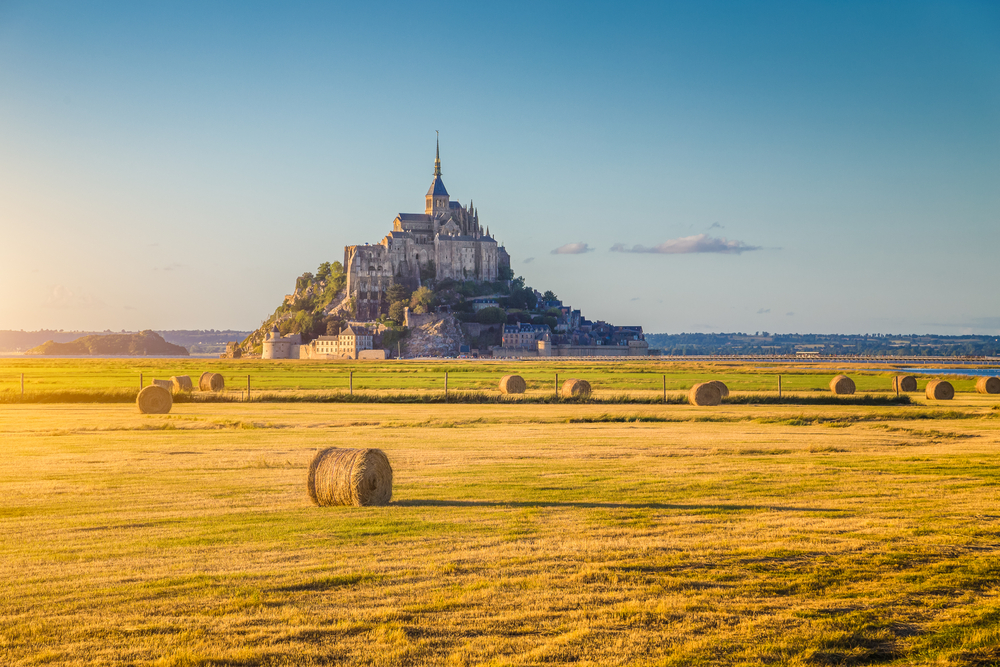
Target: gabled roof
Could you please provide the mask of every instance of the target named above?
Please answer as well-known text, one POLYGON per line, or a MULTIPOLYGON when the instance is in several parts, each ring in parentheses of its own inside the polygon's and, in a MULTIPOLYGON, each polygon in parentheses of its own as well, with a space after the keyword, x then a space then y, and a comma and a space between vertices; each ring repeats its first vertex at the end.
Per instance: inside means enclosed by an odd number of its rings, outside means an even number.
POLYGON ((400 213, 396 217, 402 221, 427 222, 430 223, 432 220, 431 216, 426 214, 400 213))
POLYGON ((449 196, 442 179, 440 175, 436 175, 427 193, 429 195, 434 195, 449 196))

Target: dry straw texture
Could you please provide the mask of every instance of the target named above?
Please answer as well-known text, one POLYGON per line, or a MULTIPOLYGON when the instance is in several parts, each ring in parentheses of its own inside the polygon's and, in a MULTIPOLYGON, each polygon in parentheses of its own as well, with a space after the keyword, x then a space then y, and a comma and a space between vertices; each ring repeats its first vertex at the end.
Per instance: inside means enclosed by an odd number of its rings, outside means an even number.
POLYGON ((161 387, 165 389, 170 392, 173 392, 174 384, 172 380, 165 380, 153 379, 151 382, 151 386, 161 387))
POLYGON ((1000 378, 996 377, 982 377, 977 380, 976 389, 978 393, 987 394, 996 394, 1000 393, 1000 378))
POLYGON ((506 375, 501 378, 499 385, 500 392, 503 394, 523 394, 526 390, 526 382, 520 375, 506 375))
POLYGON ((328 448, 317 452, 309 467, 307 484, 309 496, 317 506, 367 506, 388 504, 392 496, 392 468, 386 455, 380 449, 352 449, 328 448))
POLYGON ((892 389, 899 392, 917 392, 917 382, 914 376, 901 376, 895 376, 892 381, 892 389))
POLYGON ((694 385, 690 390, 688 396, 688 400, 691 405, 700 406, 715 406, 720 404, 722 399, 722 394, 717 382, 706 382, 694 385))
POLYGON ((837 375, 830 381, 830 388, 833 393, 837 395, 850 395, 855 393, 856 387, 854 382, 848 377, 844 375, 837 375))
POLYGON ((202 391, 220 391, 224 389, 225 385, 223 376, 221 374, 209 372, 205 372, 200 376, 199 383, 199 389, 202 391))
POLYGON ((729 390, 727 386, 721 381, 716 380, 708 381, 708 384, 712 384, 718 387, 720 391, 721 398, 724 399, 729 396, 729 390))
POLYGON ((585 380, 577 379, 568 379, 562 385, 560 395, 564 398, 590 398, 592 391, 590 383, 585 380))
POLYGON ((193 383, 190 376, 173 376, 171 379, 173 386, 174 393, 183 392, 189 392, 193 391, 193 383))
POLYGON ((934 400, 949 400, 953 399, 955 394, 953 386, 949 382, 942 380, 931 380, 926 387, 926 398, 934 400))
POLYGON ((136 401, 137 406, 140 412, 146 414, 165 414, 170 412, 173 402, 171 392, 165 388, 154 384, 146 387, 141 390, 138 395, 136 401))

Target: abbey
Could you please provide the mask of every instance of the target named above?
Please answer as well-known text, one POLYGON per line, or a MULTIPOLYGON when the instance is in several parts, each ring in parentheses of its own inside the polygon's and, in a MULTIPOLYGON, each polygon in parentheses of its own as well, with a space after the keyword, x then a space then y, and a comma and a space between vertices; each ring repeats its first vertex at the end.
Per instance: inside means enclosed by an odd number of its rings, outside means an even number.
POLYGON ((396 216, 392 230, 376 245, 355 245, 345 247, 344 265, 347 275, 347 295, 355 299, 356 319, 373 320, 387 311, 386 291, 394 281, 416 287, 428 279, 494 281, 510 272, 510 255, 480 225, 478 213, 471 202, 467 207, 451 199, 442 179, 439 145, 437 146, 433 181, 426 195, 424 213, 401 213, 396 216))

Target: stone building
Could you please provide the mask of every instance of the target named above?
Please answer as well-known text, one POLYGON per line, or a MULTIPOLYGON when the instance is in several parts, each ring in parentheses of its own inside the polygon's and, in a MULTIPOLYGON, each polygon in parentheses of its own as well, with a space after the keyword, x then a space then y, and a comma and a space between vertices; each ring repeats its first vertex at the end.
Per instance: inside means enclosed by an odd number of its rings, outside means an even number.
POLYGON ((350 324, 336 336, 321 336, 307 344, 302 343, 301 334, 292 334, 282 337, 275 325, 262 343, 262 359, 316 359, 321 360, 375 358, 385 358, 385 354, 372 356, 374 336, 368 329, 350 324))
POLYGON ((505 325, 503 330, 502 339, 502 347, 508 348, 537 349, 537 342, 542 340, 549 341, 551 332, 547 325, 538 325, 521 323, 513 325, 505 325))
POLYGON ((510 269, 510 257, 506 250, 496 242, 480 223, 478 213, 471 201, 467 207, 452 200, 443 182, 438 145, 433 179, 425 198, 425 211, 421 213, 399 213, 393 221, 393 229, 376 245, 355 245, 346 247, 344 265, 347 275, 347 294, 355 299, 355 316, 361 320, 371 320, 388 311, 386 291, 393 281, 417 287, 428 278, 464 280, 494 281, 510 269))
POLYGON ((373 333, 359 327, 348 326, 336 336, 320 336, 310 344, 311 348, 309 358, 323 359, 334 358, 346 358, 357 359, 362 350, 373 350, 373 333))
POLYGON ((296 359, 300 358, 300 349, 302 345, 301 334, 292 334, 283 337, 275 324, 262 343, 262 359, 296 359))

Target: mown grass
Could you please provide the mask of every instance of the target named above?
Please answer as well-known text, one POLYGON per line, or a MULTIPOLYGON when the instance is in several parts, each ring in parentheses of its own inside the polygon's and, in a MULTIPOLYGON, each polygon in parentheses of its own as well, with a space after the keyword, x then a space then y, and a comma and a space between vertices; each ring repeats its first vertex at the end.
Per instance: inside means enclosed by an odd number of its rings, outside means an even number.
MULTIPOLYGON (((252 391, 298 391, 337 392, 348 390, 352 372, 355 391, 443 392, 445 372, 451 391, 496 391, 500 376, 513 373, 525 377, 530 392, 554 392, 556 374, 562 381, 574 376, 588 380, 598 392, 662 395, 665 380, 667 393, 685 391, 697 382, 721 378, 735 393, 776 393, 780 374, 783 393, 826 392, 831 378, 843 370, 855 380, 859 393, 890 393, 892 376, 900 371, 887 364, 856 371, 849 368, 857 364, 846 358, 843 365, 759 364, 749 366, 741 362, 687 362, 679 359, 657 358, 592 361, 565 359, 520 361, 500 360, 398 360, 378 362, 225 360, 221 359, 54 359, 21 357, 0 359, 0 391, 20 392, 20 376, 23 372, 27 392, 139 388, 140 374, 145 385, 155 378, 166 379, 174 375, 189 375, 196 380, 204 370, 221 373, 230 392, 246 390, 248 375, 252 391)), ((975 378, 955 376, 949 377, 958 392, 974 392, 975 378)), ((919 377, 918 388, 921 392, 930 378, 919 377)))
POLYGON ((129 405, 42 404, 0 408, 0 531, 0 577, 0 664, 292 665, 587 664, 688 665, 990 664, 998 659, 1000 567, 997 560, 1000 421, 987 403, 958 403, 949 410, 912 406, 802 406, 729 404, 708 410, 685 405, 181 403, 167 416, 142 416, 129 405), (305 493, 305 470, 315 449, 332 445, 377 446, 387 451, 395 471, 394 503, 384 508, 314 508, 305 493))
MULTIPOLYGON (((268 403, 362 403, 485 404, 489 403, 512 404, 658 404, 681 405, 689 404, 687 394, 669 393, 665 396, 656 394, 612 393, 595 394, 587 398, 572 398, 537 392, 515 395, 505 395, 495 391, 437 391, 364 391, 350 392, 341 390, 333 392, 313 391, 265 391, 251 392, 248 399, 243 392, 198 392, 174 394, 174 403, 230 403, 245 402, 268 403)), ((910 405, 910 396, 878 395, 837 396, 833 395, 753 395, 731 395, 723 401, 728 404, 793 405, 864 405, 871 406, 910 405)), ((0 391, 0 404, 71 403, 134 403, 140 390, 136 389, 60 390, 26 392, 0 391)))

